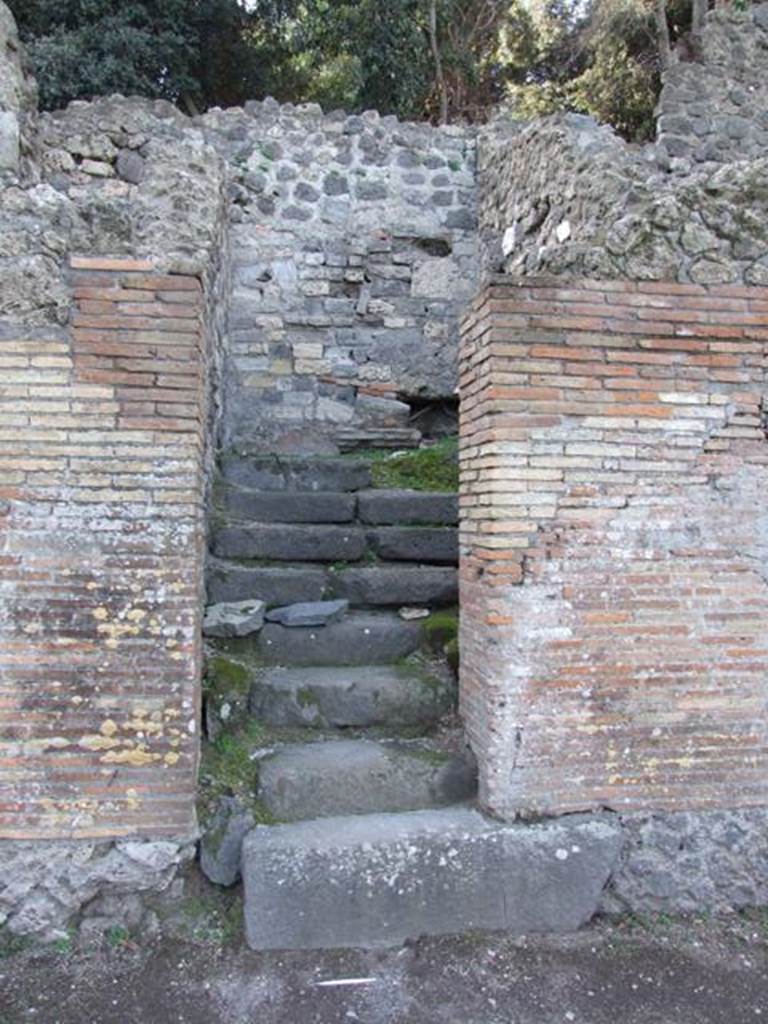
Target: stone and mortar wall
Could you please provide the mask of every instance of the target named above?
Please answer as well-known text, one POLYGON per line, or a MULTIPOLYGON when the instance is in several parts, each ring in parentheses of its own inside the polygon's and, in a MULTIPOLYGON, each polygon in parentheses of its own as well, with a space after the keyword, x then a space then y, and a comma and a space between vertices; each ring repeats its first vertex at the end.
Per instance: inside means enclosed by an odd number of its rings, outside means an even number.
MULTIPOLYGON (((654 443, 623 413, 607 430, 587 428, 586 403, 611 401, 605 373, 616 377, 613 401, 661 406, 663 378, 671 375, 675 393, 703 390, 711 406, 728 393, 728 412, 747 415, 742 440, 760 461, 763 377, 740 335, 744 316, 765 317, 764 299, 738 286, 768 284, 768 199, 765 152, 768 5, 739 12, 721 9, 709 15, 702 64, 677 63, 666 77, 657 142, 638 149, 587 118, 565 114, 527 125, 498 119, 479 135, 479 231, 482 263, 487 272, 504 271, 517 313, 503 318, 505 330, 527 313, 540 316, 534 328, 517 326, 513 349, 499 355, 492 326, 500 316, 474 313, 466 325, 463 404, 483 401, 497 423, 525 419, 520 403, 529 402, 530 422, 507 443, 475 431, 466 409, 465 488, 484 490, 485 513, 466 497, 463 592, 463 707, 487 761, 487 785, 510 816, 531 796, 526 780, 537 763, 545 772, 531 806, 587 806, 591 798, 620 812, 627 841, 603 906, 607 910, 687 910, 763 904, 768 900, 768 848, 764 789, 764 666, 748 654, 759 649, 762 541, 761 494, 752 491, 754 469, 736 471, 744 456, 704 451, 703 440, 718 424, 703 418, 705 432, 678 440, 662 431, 654 443), (667 538, 669 562, 687 565, 689 541, 704 551, 724 537, 744 564, 741 595, 729 573, 700 595, 696 580, 648 582, 647 593, 614 592, 630 558, 657 560, 667 538), (636 331, 646 331, 655 306, 670 305, 669 322, 644 357, 660 356, 659 368, 627 359, 627 394, 612 367, 627 354, 627 318, 600 308, 624 304, 638 312, 636 331), (547 777, 547 726, 581 704, 604 715, 600 730, 575 736, 554 729, 566 755, 563 771, 547 777), (632 481, 647 468, 658 451, 658 497, 670 503, 645 528, 632 481), (585 574, 603 569, 613 606, 599 607, 601 591, 573 580, 566 598, 556 573, 569 571, 565 553, 585 574), (689 661, 670 664, 670 640, 651 637, 655 602, 671 604, 660 627, 680 627, 689 661), (665 684, 678 708, 675 743, 664 750, 667 723, 651 724, 665 684), (583 685, 580 664, 568 682, 565 651, 586 644, 599 686, 583 685), (571 335, 596 353, 590 362, 563 358, 560 379, 553 373, 555 350, 571 335), (717 625, 733 647, 711 643, 692 651, 689 638, 717 625), (550 500, 568 477, 585 488, 569 508, 550 500), (639 631, 622 679, 615 673, 617 644, 626 647, 633 628, 639 631), (691 461, 720 464, 720 475, 696 483, 691 461), (539 312, 520 294, 541 275, 555 276, 536 290, 539 312), (520 556, 533 536, 553 561, 520 556), (530 519, 511 531, 525 497, 531 491, 530 519), (720 346, 705 370, 701 342, 720 346), (600 625, 599 616, 615 611, 630 618, 600 625), (541 731, 531 767, 530 729, 541 731), (529 458, 539 460, 527 481, 520 471, 529 458), (562 414, 566 396, 583 415, 562 414), (738 405, 744 385, 751 394, 749 410, 738 405), (536 357, 524 359, 521 348, 537 343, 536 357), (587 296, 578 292, 583 278, 593 279, 587 296), (475 515, 485 520, 476 546, 475 515), (622 455, 619 420, 628 434, 622 455), (545 600, 526 603, 537 587, 545 600), (540 664, 532 655, 541 648, 549 653, 540 664), (527 714, 528 730, 520 729, 520 710, 527 714)), ((753 341, 764 345, 768 323, 752 322, 753 341)), ((716 564, 705 558, 701 578, 716 564)))
POLYGON ((741 13, 721 9, 711 14, 704 37, 706 64, 676 63, 667 75, 660 100, 659 132, 657 142, 640 148, 626 143, 607 128, 582 115, 558 115, 528 124, 500 118, 482 131, 478 142, 479 228, 484 269, 516 275, 552 274, 603 279, 693 282, 699 284, 768 283, 768 161, 765 156, 768 139, 768 3, 741 13))
POLYGON ((270 101, 247 103, 244 110, 212 111, 195 121, 228 162, 230 170, 230 248, 232 273, 221 446, 271 452, 332 452, 389 435, 394 441, 408 439, 410 409, 401 396, 453 397, 457 389, 458 313, 476 290, 479 277, 476 240, 475 140, 472 130, 405 124, 371 111, 360 116, 324 115, 317 106, 291 107, 270 101))
MULTIPOLYGON (((167 104, 114 100, 72 105, 67 112, 36 117, 29 110, 30 89, 16 61, 0 61, 0 103, 19 125, 19 148, 0 174, 0 560, 3 566, 0 608, 0 853, 5 870, 0 885, 0 923, 22 934, 60 935, 69 918, 87 904, 89 914, 138 914, 131 892, 163 890, 194 851, 200 651, 206 472, 216 405, 208 398, 220 361, 226 277, 224 165, 213 149, 167 104)), ((0 3, 0 54, 18 53, 8 11, 0 3)))
POLYGON ((708 29, 703 38, 702 60, 676 62, 667 73, 657 109, 659 149, 662 157, 676 173, 688 173, 694 164, 732 164, 736 155, 741 159, 763 157, 768 147, 768 5, 761 4, 739 12, 730 6, 721 6, 709 15, 708 29))

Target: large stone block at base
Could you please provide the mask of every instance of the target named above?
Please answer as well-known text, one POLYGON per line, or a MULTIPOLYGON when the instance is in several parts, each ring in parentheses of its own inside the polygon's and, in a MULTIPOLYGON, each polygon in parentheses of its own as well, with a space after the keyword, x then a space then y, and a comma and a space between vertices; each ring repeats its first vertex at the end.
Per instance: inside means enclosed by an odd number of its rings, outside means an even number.
POLYGON ((246 936, 253 950, 391 946, 422 935, 458 934, 476 929, 505 931, 512 934, 561 933, 577 929, 595 914, 603 888, 620 851, 620 828, 607 818, 577 817, 536 825, 505 825, 490 821, 471 809, 449 809, 396 814, 360 815, 254 829, 245 840, 243 852, 246 936))

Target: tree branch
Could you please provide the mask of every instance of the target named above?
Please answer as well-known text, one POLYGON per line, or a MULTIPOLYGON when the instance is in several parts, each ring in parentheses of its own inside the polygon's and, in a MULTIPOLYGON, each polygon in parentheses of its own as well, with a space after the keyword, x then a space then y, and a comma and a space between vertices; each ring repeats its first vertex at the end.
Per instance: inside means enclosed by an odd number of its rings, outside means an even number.
POLYGON ((430 44, 435 64, 435 71, 440 101, 440 115, 439 120, 441 124, 446 124, 448 120, 449 108, 449 100, 438 37, 437 0, 430 0, 429 13, 429 30, 430 44))

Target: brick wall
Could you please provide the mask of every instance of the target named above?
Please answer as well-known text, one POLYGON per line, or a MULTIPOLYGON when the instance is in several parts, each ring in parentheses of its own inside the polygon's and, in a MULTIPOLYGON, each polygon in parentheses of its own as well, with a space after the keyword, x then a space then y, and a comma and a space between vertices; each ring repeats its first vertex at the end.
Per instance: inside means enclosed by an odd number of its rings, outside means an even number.
POLYGON ((768 666, 768 456, 762 406, 768 338, 768 288, 647 283, 527 281, 517 284, 493 278, 464 322, 461 368, 462 420, 462 707, 481 772, 481 799, 486 807, 505 818, 604 807, 629 811, 747 807, 768 803, 766 681, 768 666))
POLYGON ((154 274, 151 264, 140 260, 72 258, 70 276, 74 308, 70 328, 0 329, 0 824, 1 838, 187 836, 193 828, 197 745, 203 531, 203 454, 206 407, 206 368, 203 294, 197 278, 154 274))

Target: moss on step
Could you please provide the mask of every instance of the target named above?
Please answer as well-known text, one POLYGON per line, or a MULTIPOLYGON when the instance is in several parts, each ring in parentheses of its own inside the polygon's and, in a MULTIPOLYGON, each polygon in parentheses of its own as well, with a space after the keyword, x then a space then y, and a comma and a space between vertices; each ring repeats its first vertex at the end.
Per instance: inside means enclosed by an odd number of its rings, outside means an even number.
POLYGON ((449 436, 431 446, 404 452, 393 453, 377 450, 358 453, 370 461, 373 487, 385 489, 406 489, 426 491, 453 492, 458 490, 459 482, 458 453, 458 436, 449 436))
POLYGON ((444 650, 447 645, 454 641, 458 642, 458 608, 451 608, 436 611, 423 621, 422 627, 425 639, 431 648, 435 650, 444 650))
POLYGON ((266 745, 267 731, 260 721, 251 720, 243 728, 222 734, 212 743, 203 743, 202 748, 198 797, 198 811, 201 821, 205 822, 213 811, 219 797, 229 795, 239 798, 252 812, 258 824, 275 824, 275 819, 256 797, 258 774, 258 764, 252 759, 253 749, 266 745))
POLYGON ((210 659, 207 665, 203 686, 204 691, 211 694, 220 695, 235 692, 239 694, 247 693, 250 686, 250 674, 246 666, 241 663, 223 655, 218 655, 210 659))

